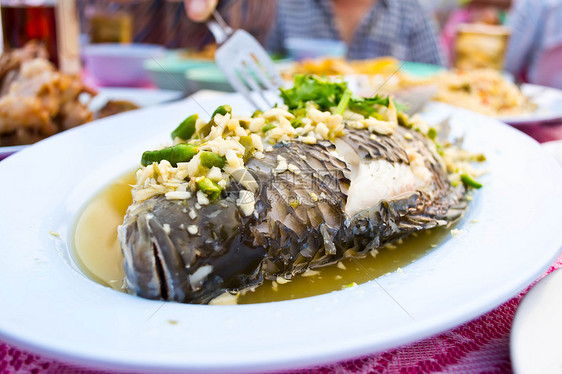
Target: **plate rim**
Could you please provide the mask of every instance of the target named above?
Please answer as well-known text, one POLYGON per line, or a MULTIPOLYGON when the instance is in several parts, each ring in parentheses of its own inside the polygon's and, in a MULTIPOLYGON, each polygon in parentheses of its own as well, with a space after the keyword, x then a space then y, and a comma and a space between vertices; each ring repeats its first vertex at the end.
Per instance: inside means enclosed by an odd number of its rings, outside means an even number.
MULTIPOLYGON (((552 282, 562 285, 562 267, 554 270, 536 283, 531 288, 523 297, 517 308, 516 312, 514 316, 510 333, 510 354, 512 362, 513 371, 517 373, 523 373, 523 368, 529 366, 522 363, 525 361, 520 354, 522 348, 525 348, 525 344, 521 347, 520 340, 527 324, 532 323, 532 320, 538 318, 537 311, 538 306, 530 304, 537 301, 541 307, 548 306, 548 303, 543 300, 537 300, 539 293, 543 292, 552 282)), ((562 364, 562 359, 559 363, 562 364)))

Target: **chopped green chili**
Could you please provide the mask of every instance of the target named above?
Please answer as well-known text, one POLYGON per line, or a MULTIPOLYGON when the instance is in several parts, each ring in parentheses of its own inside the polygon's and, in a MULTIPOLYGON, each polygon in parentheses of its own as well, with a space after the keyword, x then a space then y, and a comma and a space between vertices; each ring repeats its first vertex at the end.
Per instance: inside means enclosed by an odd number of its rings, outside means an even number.
POLYGON ((173 146, 162 149, 161 150, 149 151, 144 152, 141 159, 141 163, 144 167, 155 162, 159 162, 163 160, 168 160, 172 166, 176 167, 178 162, 187 162, 193 158, 197 152, 197 147, 191 145, 185 144, 180 144, 173 146))
POLYGON ((195 132, 195 125, 198 118, 198 114, 193 114, 195 115, 190 116, 180 123, 180 124, 171 134, 172 139, 175 139, 177 137, 184 140, 189 140, 195 132))
POLYGON ((220 168, 224 167, 226 162, 226 158, 217 154, 212 152, 208 152, 204 151, 205 152, 201 152, 200 156, 201 164, 202 165, 208 168, 216 167, 220 168))
POLYGON ((429 128, 427 135, 430 139, 434 140, 436 138, 437 134, 437 130, 434 128, 429 128))
POLYGON ((244 162, 247 162, 252 155, 254 153, 255 149, 253 142, 250 136, 241 136, 239 140, 240 144, 245 147, 245 153, 243 158, 244 162))
POLYGON ((291 126, 294 128, 298 128, 304 126, 304 124, 302 120, 302 118, 298 117, 300 118, 295 118, 290 120, 291 126))
POLYGON ((459 177, 461 177, 461 181, 467 186, 479 189, 480 187, 481 189, 482 185, 467 174, 463 174, 459 177))
POLYGON ((204 193, 208 195, 208 196, 211 200, 215 200, 220 197, 222 189, 217 184, 206 177, 201 178, 197 183, 198 188, 204 193))
POLYGON ((291 118, 290 122, 293 128, 296 128, 304 126, 302 119, 307 116, 307 112, 306 108, 299 108, 294 110, 293 109, 292 114, 296 117, 292 119, 291 118))
POLYGON ((406 113, 400 112, 397 113, 397 118, 399 125, 410 128, 413 126, 409 123, 409 117, 406 113))
POLYGON ((223 116, 227 114, 232 112, 232 109, 230 105, 222 105, 218 107, 217 107, 215 111, 213 113, 211 117, 211 121, 215 121, 214 120, 215 115, 220 114, 223 116))
POLYGON ((212 126, 216 125, 215 121, 214 123, 214 118, 216 114, 226 115, 227 113, 231 113, 232 109, 229 105, 221 105, 214 111, 209 122, 202 127, 199 132, 199 135, 201 138, 206 136, 210 133, 212 126))

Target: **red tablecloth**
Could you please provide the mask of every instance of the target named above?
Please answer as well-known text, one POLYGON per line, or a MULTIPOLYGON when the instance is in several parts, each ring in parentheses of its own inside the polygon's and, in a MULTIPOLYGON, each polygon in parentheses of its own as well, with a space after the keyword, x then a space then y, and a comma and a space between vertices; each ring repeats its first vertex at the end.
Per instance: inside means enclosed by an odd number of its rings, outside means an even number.
MULTIPOLYGON (((386 373, 429 373, 436 372, 459 373, 511 373, 509 349, 509 335, 516 308, 528 289, 492 311, 470 322, 437 336, 420 341, 413 344, 362 358, 311 369, 304 369, 298 373, 316 373, 349 372, 364 373, 377 372, 386 373)), ((33 354, 0 342, 0 374, 9 373, 60 373, 89 374, 101 372, 91 369, 72 365, 33 354)), ((540 142, 562 139, 562 121, 558 123, 516 126, 518 129, 533 137, 540 142)), ((544 275, 562 267, 562 256, 561 254, 544 275)))

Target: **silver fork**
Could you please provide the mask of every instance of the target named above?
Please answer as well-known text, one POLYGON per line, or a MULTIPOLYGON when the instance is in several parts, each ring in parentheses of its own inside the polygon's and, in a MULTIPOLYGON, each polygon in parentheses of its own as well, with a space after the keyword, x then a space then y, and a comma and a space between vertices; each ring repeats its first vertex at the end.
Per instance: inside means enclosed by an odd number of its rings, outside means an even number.
POLYGON ((240 93, 257 109, 263 110, 271 108, 278 99, 276 91, 282 84, 282 79, 273 62, 267 53, 255 38, 243 30, 233 31, 226 23, 217 11, 213 11, 213 18, 207 21, 207 25, 219 46, 215 53, 215 60, 217 64, 235 90, 240 93))

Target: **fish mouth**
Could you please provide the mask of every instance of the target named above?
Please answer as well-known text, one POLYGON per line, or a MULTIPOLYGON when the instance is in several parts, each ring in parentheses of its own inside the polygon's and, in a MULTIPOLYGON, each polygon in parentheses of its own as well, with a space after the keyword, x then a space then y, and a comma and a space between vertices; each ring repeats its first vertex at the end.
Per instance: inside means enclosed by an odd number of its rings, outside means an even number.
POLYGON ((128 290, 145 298, 175 301, 185 300, 187 279, 185 272, 185 264, 170 238, 165 227, 153 213, 139 213, 135 221, 131 226, 119 228, 119 236, 124 236, 128 247, 123 252, 125 260, 125 285, 128 290))
POLYGON ((158 278, 160 286, 160 294, 162 299, 166 300, 170 300, 169 293, 169 287, 167 287, 165 280, 165 270, 161 258, 161 253, 159 253, 157 244, 153 242, 153 255, 155 259, 155 273, 158 278))

